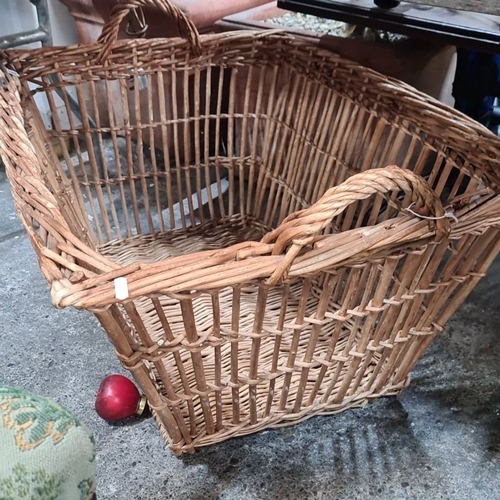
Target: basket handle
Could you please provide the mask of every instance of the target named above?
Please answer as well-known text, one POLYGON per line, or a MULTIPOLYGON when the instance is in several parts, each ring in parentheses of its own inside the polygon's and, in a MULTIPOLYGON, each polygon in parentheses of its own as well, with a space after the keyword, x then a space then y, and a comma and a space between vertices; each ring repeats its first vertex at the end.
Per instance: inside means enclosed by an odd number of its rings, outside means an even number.
POLYGON ((314 204, 308 208, 291 214, 283 220, 279 227, 265 235, 261 242, 267 244, 273 244, 273 255, 281 254, 287 245, 292 244, 286 253, 284 261, 272 274, 267 283, 273 285, 280 281, 287 273, 295 258, 303 247, 311 243, 318 234, 322 230, 330 223, 333 218, 345 210, 351 203, 365 199, 376 193, 384 194, 393 191, 403 191, 411 195, 411 200, 415 206, 413 212, 432 221, 437 240, 441 239, 449 233, 450 225, 440 200, 425 179, 408 170, 393 166, 373 169, 354 175, 341 184, 330 189, 314 204))
POLYGON ((192 49, 195 54, 201 53, 201 40, 197 29, 193 22, 184 14, 184 12, 168 0, 123 0, 114 6, 110 18, 106 23, 97 42, 104 45, 98 57, 98 62, 103 62, 110 52, 113 44, 117 40, 120 25, 124 19, 132 9, 148 6, 153 6, 167 14, 175 20, 182 37, 188 40, 192 49))

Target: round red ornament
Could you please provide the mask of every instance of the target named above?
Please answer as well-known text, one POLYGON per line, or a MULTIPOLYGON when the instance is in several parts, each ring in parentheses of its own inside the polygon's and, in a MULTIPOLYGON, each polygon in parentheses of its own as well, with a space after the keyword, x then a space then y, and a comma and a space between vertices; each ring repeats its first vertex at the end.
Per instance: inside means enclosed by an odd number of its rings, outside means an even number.
POLYGON ((126 377, 118 374, 113 374, 103 379, 97 393, 95 404, 96 411, 100 417, 109 422, 114 422, 126 419, 135 415, 140 416, 144 411, 146 404, 146 397, 141 395, 133 382, 126 377))

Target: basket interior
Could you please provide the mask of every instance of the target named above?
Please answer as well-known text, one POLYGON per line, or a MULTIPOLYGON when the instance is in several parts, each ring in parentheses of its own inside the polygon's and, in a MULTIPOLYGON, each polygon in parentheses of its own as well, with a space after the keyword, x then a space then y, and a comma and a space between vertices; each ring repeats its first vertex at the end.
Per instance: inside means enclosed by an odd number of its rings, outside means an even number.
MULTIPOLYGON (((330 74, 328 80, 305 74, 294 56, 270 59, 268 54, 260 64, 245 63, 243 57, 231 64, 222 52, 200 66, 177 68, 175 62, 158 69, 152 62, 148 67, 129 65, 126 70, 85 69, 41 77, 35 93, 49 104, 52 117, 50 135, 60 145, 62 160, 57 173, 71 185, 76 203, 88 224, 88 230, 96 247, 112 241, 223 222, 229 231, 227 221, 234 219, 240 235, 241 224, 253 226, 250 232, 255 238, 279 224, 288 214, 314 203, 327 189, 364 170, 395 164, 424 176, 446 204, 451 199, 466 192, 473 192, 487 182, 470 174, 474 167, 459 151, 453 151, 440 136, 440 130, 429 131, 429 124, 415 116, 407 116, 375 97, 352 76, 330 74)), ((348 229, 377 222, 396 215, 397 211, 387 210, 388 201, 381 198, 356 203, 326 231, 348 229)), ((401 200, 400 193, 393 193, 389 206, 401 200)))

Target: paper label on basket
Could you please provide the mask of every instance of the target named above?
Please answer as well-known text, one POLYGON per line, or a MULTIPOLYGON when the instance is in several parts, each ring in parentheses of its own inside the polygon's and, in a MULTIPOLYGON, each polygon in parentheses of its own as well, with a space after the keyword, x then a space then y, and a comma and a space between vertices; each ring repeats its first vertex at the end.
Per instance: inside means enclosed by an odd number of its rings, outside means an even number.
POLYGON ((115 294, 116 299, 120 300, 124 300, 128 298, 129 296, 128 285, 127 278, 123 277, 119 277, 114 280, 115 294))

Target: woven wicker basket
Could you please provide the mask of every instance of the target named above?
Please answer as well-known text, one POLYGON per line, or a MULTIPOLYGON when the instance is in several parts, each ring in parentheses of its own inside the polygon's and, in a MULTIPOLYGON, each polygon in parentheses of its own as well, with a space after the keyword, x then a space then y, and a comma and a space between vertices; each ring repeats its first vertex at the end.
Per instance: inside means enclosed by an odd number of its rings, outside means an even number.
POLYGON ((279 32, 241 32, 199 36, 191 23, 166 0, 133 0, 119 4, 96 45, 6 52, 7 68, 0 91, 0 149, 10 179, 17 208, 36 251, 56 307, 72 306, 92 311, 106 331, 118 357, 142 388, 166 441, 176 454, 270 427, 293 424, 314 415, 334 413, 383 395, 397 394, 407 385, 409 372, 429 344, 486 271, 500 249, 499 140, 472 120, 407 86, 279 32), (130 9, 152 3, 175 18, 185 39, 117 40, 118 27, 130 9), (36 105, 43 97, 52 110, 52 129, 47 131, 36 105), (58 139, 64 160, 59 161, 52 145, 58 139))

